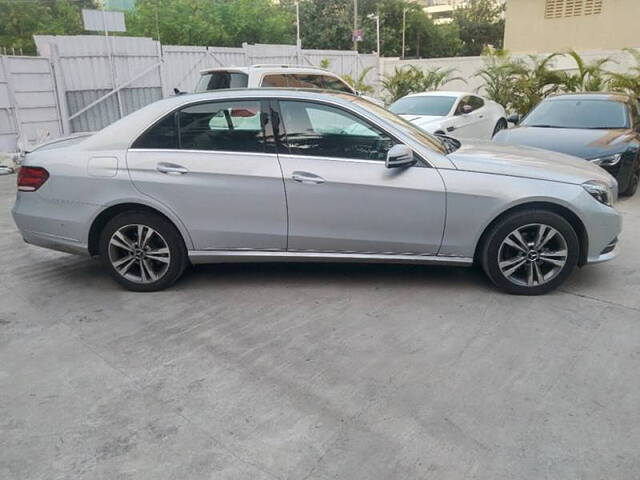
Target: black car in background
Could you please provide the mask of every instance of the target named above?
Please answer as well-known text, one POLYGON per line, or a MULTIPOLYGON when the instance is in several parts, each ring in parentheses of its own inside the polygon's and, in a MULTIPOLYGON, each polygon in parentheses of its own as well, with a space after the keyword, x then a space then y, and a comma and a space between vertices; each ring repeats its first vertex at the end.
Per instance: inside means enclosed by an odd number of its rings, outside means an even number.
MULTIPOLYGON (((629 196, 636 192, 640 179, 640 116, 638 99, 626 94, 612 93, 581 93, 556 95, 548 98, 537 105, 516 127, 498 132, 493 140, 498 142, 531 146, 568 154, 580 157, 599 165, 617 178, 620 194, 629 196)), ((515 115, 508 119, 515 124, 519 120, 515 115)))

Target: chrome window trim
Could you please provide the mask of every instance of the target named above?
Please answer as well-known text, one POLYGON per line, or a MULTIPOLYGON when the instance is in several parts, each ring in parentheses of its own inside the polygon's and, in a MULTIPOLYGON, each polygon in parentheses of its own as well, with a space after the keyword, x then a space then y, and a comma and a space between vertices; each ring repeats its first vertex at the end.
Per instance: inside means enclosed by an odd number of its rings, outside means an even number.
POLYGON ((179 149, 145 148, 131 148, 127 150, 130 152, 174 152, 197 153, 201 153, 233 155, 252 156, 268 156, 277 157, 277 153, 263 152, 251 152, 237 151, 215 150, 184 149, 179 149))

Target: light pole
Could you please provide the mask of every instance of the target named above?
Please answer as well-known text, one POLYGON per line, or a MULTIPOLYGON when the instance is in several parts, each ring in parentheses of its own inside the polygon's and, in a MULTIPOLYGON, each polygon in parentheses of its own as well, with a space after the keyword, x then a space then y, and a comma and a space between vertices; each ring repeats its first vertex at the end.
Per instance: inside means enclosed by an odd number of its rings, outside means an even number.
POLYGON ((406 18, 406 14, 407 10, 406 7, 403 11, 402 33, 402 42, 401 59, 404 59, 405 53, 405 38, 406 18))
POLYGON ((377 46, 377 53, 379 57, 381 53, 380 50, 381 46, 380 45, 380 18, 379 14, 375 15, 374 14, 370 14, 366 17, 370 19, 375 19, 376 23, 377 46))
POLYGON ((299 1, 297 0, 295 1, 296 13, 296 43, 298 47, 299 49, 301 45, 300 30, 300 20, 299 1))

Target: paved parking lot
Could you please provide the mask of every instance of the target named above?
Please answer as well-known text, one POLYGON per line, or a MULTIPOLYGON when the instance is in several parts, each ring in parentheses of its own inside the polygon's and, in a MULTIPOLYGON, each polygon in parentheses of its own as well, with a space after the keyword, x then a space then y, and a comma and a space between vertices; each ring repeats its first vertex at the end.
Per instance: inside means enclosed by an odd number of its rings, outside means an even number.
POLYGON ((618 203, 625 217, 621 256, 612 263, 580 269, 562 290, 544 297, 512 297, 497 292, 478 270, 411 266, 313 265, 236 265, 197 267, 171 290, 147 295, 120 290, 95 261, 24 245, 10 217, 16 176, 0 178, 0 479, 16 479, 369 479, 506 479, 640 479, 640 196, 618 203))

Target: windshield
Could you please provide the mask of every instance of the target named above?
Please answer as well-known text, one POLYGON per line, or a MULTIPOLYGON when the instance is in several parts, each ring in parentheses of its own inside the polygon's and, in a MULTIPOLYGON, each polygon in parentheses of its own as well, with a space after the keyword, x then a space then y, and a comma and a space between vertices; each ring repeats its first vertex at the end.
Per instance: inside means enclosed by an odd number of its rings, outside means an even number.
POLYGON ((398 100, 389 106, 389 110, 397 114, 414 115, 445 116, 450 112, 457 97, 447 96, 411 96, 402 98, 398 100))
POLYGON ((522 125, 533 127, 562 128, 591 129, 619 129, 628 128, 628 118, 626 104, 619 101, 601 100, 556 99, 542 102, 522 121, 522 125))
POLYGON ((442 154, 450 153, 452 149, 446 142, 405 120, 394 113, 367 100, 357 97, 353 98, 349 97, 353 102, 390 122, 397 128, 405 133, 418 139, 432 149, 442 154))
POLYGON ((222 89, 237 88, 246 88, 248 84, 248 76, 246 73, 238 72, 216 71, 214 72, 202 73, 195 90, 196 93, 222 89))

